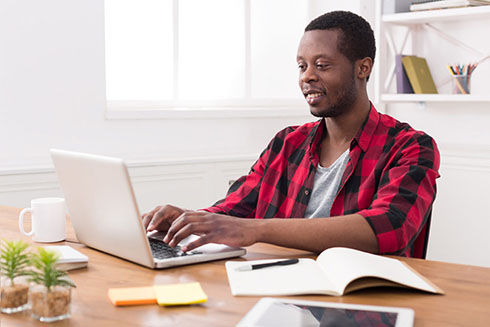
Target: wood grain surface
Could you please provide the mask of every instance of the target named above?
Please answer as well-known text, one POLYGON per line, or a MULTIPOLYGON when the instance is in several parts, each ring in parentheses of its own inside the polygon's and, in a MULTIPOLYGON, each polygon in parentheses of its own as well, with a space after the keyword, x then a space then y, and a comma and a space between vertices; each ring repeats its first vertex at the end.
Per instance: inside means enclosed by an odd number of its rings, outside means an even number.
MULTIPOLYGON (((66 244, 75 248, 89 257, 89 267, 70 271, 70 276, 78 287, 72 291, 71 319, 51 324, 53 326, 118 326, 235 326, 261 297, 235 297, 231 295, 226 274, 224 260, 160 270, 152 270, 92 249, 78 243, 72 225, 67 220, 67 241, 52 244, 66 244), (198 305, 175 307, 161 307, 157 305, 146 305, 122 307, 113 306, 107 296, 108 288, 119 287, 146 286, 171 283, 194 282, 200 282, 209 299, 207 303, 198 305)), ((415 259, 401 259, 445 291, 445 295, 435 295, 412 290, 395 288, 376 288, 358 291, 341 297, 321 296, 296 296, 290 298, 333 302, 408 307, 415 311, 415 326, 490 326, 490 269, 486 268, 415 259)), ((263 244, 258 244, 247 248, 248 253, 244 257, 231 260, 252 260, 272 258, 285 258, 316 257, 310 253, 263 244)), ((17 218, 21 208, 0 207, 0 239, 23 239, 35 245, 41 245, 22 235, 18 230, 17 218)), ((0 327, 21 326, 47 326, 30 318, 30 312, 9 315, 0 314, 0 327)))

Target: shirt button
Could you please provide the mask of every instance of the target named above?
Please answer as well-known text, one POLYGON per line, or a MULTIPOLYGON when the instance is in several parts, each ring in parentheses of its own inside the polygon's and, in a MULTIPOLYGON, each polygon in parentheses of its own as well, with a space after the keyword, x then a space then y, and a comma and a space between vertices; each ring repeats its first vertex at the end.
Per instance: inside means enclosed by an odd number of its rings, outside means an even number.
POLYGON ((310 192, 307 190, 303 193, 307 196, 308 196, 310 192))

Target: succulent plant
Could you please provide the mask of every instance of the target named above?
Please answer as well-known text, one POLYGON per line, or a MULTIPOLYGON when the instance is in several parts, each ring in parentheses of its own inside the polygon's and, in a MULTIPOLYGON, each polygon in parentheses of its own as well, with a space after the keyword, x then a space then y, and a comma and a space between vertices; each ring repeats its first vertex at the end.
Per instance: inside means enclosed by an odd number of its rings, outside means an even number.
POLYGON ((59 285, 62 286, 76 287, 70 280, 66 278, 67 272, 56 268, 56 264, 59 258, 59 254, 54 251, 47 250, 40 247, 37 253, 33 254, 31 262, 34 269, 30 273, 30 280, 37 284, 45 286, 48 292, 50 292, 52 287, 59 285))
POLYGON ((0 270, 1 274, 9 278, 12 286, 15 285, 13 280, 17 277, 30 275, 31 253, 27 251, 29 244, 21 240, 15 241, 2 240, 0 243, 0 270))

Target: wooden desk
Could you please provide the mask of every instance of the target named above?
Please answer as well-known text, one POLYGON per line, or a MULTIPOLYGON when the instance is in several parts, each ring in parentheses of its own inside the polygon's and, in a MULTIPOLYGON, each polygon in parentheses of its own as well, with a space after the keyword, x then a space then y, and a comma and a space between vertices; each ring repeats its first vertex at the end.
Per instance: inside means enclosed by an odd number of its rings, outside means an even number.
MULTIPOLYGON (((151 270, 91 249, 77 243, 71 225, 68 223, 67 242, 61 242, 72 246, 90 257, 88 268, 70 271, 70 275, 77 285, 73 292, 71 311, 73 315, 70 319, 52 324, 54 326, 118 326, 235 326, 260 297, 235 297, 231 295, 224 265, 225 260, 161 270, 151 270), (177 307, 161 307, 157 305, 146 305, 127 307, 114 307, 107 298, 107 289, 113 287, 146 286, 156 284, 177 283, 199 281, 209 298, 207 303, 200 305, 177 307)), ((391 288, 380 288, 359 291, 342 297, 320 296, 297 296, 293 298, 334 302, 409 307, 415 310, 415 326, 490 326, 490 269, 478 267, 414 259, 403 259, 445 291, 446 295, 433 295, 411 290, 391 288)), ((262 244, 249 247, 245 258, 233 260, 252 260, 270 258, 283 258, 312 257, 309 253, 262 244)), ((25 237, 18 232, 17 219, 20 209, 8 207, 0 207, 0 238, 9 239, 23 239, 32 243, 29 237, 25 237)), ((48 326, 30 318, 30 312, 10 315, 0 314, 0 326, 48 326)))

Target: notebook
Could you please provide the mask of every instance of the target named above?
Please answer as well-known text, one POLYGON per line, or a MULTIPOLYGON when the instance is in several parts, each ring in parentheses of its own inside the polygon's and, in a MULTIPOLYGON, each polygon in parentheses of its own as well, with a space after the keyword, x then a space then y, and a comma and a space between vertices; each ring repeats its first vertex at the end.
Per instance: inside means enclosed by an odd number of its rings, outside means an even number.
POLYGON ((368 253, 348 248, 334 247, 323 251, 316 260, 305 258, 299 259, 298 263, 289 265, 273 266, 261 269, 245 271, 240 267, 270 262, 270 260, 250 261, 226 261, 226 268, 232 295, 237 296, 287 295, 318 294, 341 296, 350 292, 366 288, 380 286, 392 286, 412 288, 431 293, 443 294, 442 290, 402 261, 395 259, 368 253))
POLYGON ((143 225, 133 189, 125 162, 121 159, 83 153, 52 149, 51 155, 60 184, 63 191, 70 218, 78 240, 82 243, 90 247, 150 268, 166 268, 239 256, 246 254, 245 249, 218 244, 207 244, 183 254, 178 248, 199 237, 192 235, 181 242, 177 248, 172 249, 163 242, 164 233, 158 232, 147 233, 143 225))
POLYGON ((413 90, 417 94, 437 94, 438 92, 425 58, 414 56, 403 56, 401 60, 413 90))
POLYGON ((83 268, 88 265, 88 257, 71 247, 66 245, 58 245, 54 246, 43 246, 45 249, 57 252, 59 256, 58 260, 56 264, 57 268, 63 270, 70 270, 74 269, 83 268))

